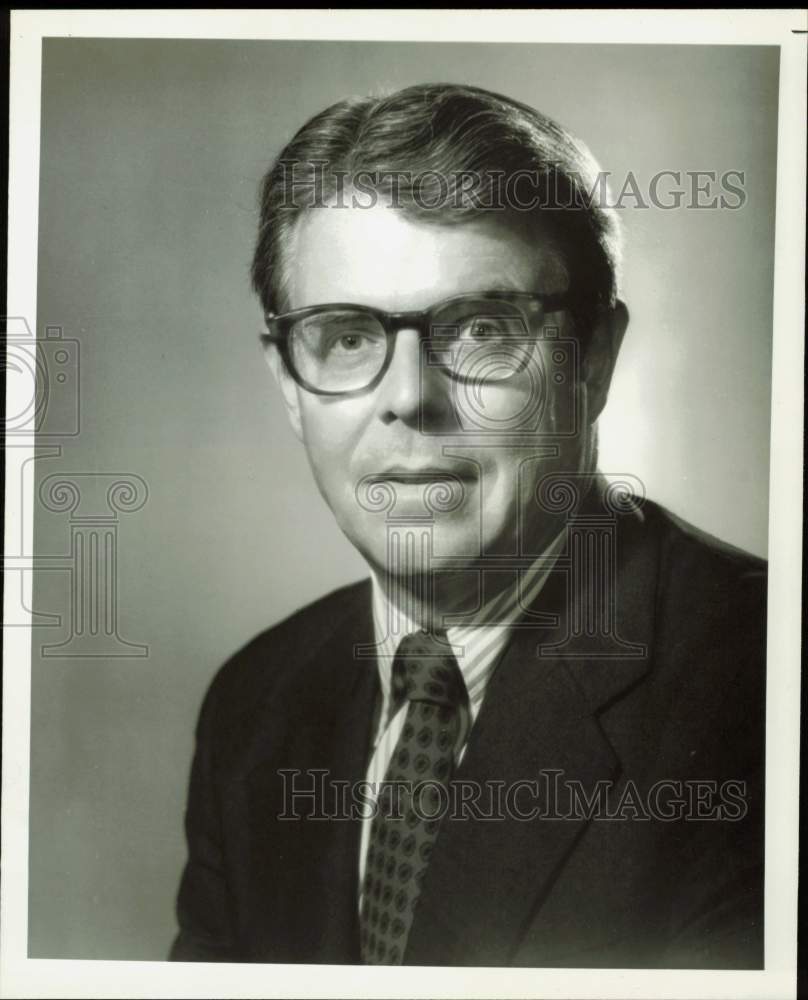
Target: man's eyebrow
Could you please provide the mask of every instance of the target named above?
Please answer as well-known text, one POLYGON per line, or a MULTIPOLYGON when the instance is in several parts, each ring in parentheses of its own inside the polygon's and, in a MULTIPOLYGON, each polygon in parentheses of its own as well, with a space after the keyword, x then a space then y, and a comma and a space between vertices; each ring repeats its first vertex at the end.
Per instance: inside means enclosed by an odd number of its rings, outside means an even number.
MULTIPOLYGON (((330 325, 338 326, 347 325, 356 325, 357 321, 363 321, 374 322, 374 317, 368 313, 369 307, 353 303, 348 303, 342 305, 331 314, 329 318, 330 325)), ((327 304, 323 309, 328 310, 327 304)))

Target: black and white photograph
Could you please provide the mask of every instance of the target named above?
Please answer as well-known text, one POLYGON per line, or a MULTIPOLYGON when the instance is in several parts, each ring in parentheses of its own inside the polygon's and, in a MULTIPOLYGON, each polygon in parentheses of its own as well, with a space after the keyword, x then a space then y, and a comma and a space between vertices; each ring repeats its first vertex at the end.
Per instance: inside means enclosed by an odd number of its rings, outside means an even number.
POLYGON ((777 11, 12 12, 8 301, 6 323, 2 922, 0 988, 3 996, 365 996, 796 997, 796 939, 804 311, 806 11, 777 11))

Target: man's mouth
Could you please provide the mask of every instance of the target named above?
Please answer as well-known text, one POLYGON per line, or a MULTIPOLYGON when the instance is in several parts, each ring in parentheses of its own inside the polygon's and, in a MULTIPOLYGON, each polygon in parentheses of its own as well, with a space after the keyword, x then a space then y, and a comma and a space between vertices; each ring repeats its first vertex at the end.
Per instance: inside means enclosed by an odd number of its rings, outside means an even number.
POLYGON ((397 465, 366 477, 366 482, 393 482, 401 484, 424 485, 437 482, 446 482, 450 483, 459 481, 468 483, 473 479, 467 469, 450 469, 435 467, 406 467, 397 465))

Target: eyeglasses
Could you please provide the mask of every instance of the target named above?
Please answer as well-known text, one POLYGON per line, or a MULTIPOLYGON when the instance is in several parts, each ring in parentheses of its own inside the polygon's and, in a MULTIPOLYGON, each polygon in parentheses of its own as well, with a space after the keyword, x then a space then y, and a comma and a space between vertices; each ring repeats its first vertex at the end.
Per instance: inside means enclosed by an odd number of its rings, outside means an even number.
POLYGON ((312 306, 278 315, 266 314, 268 334, 261 334, 262 342, 277 345, 286 368, 299 385, 310 392, 325 396, 352 396, 370 390, 380 382, 392 360, 395 334, 404 329, 416 329, 424 342, 430 366, 442 369, 453 379, 481 382, 505 382, 527 366, 537 343, 545 314, 566 308, 566 294, 542 294, 496 291, 451 297, 423 311, 391 312, 355 304, 339 303, 312 306))

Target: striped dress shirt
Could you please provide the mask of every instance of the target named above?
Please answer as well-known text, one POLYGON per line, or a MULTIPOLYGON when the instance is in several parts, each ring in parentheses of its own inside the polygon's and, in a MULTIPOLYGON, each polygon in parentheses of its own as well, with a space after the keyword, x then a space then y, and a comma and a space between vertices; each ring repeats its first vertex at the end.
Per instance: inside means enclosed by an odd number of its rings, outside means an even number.
MULTIPOLYGON (((522 573, 518 585, 500 592, 479 610, 473 623, 447 627, 447 637, 455 655, 467 688, 472 727, 482 705, 488 682, 510 638, 511 627, 537 598, 563 545, 566 533, 562 531, 532 567, 522 573)), ((398 643, 404 635, 418 630, 419 625, 411 620, 399 609, 392 608, 374 573, 373 580, 373 614, 382 705, 373 750, 366 777, 369 787, 367 799, 374 802, 380 785, 384 780, 392 754, 404 724, 408 705, 404 702, 389 719, 393 661, 398 643), (391 637, 388 625, 395 618, 399 626, 395 637, 391 637)), ((372 818, 372 805, 369 804, 362 822, 359 867, 360 906, 364 871, 372 818)), ((465 744, 459 751, 456 765, 460 763, 465 752, 465 744)))

